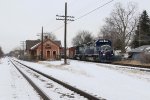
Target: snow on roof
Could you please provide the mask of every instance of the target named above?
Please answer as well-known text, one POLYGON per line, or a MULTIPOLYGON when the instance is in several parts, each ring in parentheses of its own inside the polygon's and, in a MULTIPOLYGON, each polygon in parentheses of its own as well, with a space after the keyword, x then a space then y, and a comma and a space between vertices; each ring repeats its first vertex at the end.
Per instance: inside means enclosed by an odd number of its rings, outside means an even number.
POLYGON ((150 50, 150 47, 147 47, 146 50, 150 50))
POLYGON ((128 52, 141 52, 150 51, 150 45, 143 45, 145 46, 141 46, 137 48, 133 49, 130 51, 128 52))
POLYGON ((28 50, 35 45, 41 41, 39 40, 26 40, 26 50, 28 50))
MULTIPOLYGON (((41 43, 42 42, 40 42, 36 44, 31 47, 30 50, 33 50, 38 47, 41 43)), ((52 42, 61 47, 61 41, 52 41, 52 42)), ((43 42, 45 42, 46 41, 51 39, 48 39, 43 42)))
POLYGON ((38 43, 29 49, 32 50, 33 50, 41 44, 41 43, 42 42, 38 43))

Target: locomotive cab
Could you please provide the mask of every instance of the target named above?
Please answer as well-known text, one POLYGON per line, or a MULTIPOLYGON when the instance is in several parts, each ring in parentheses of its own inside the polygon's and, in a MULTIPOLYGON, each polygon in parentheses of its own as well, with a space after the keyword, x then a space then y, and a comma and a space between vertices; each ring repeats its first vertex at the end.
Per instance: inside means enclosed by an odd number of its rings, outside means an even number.
POLYGON ((112 44, 110 40, 104 39, 99 39, 96 43, 97 52, 99 53, 99 61, 102 62, 111 62, 113 58, 114 55, 113 50, 111 44, 112 44))

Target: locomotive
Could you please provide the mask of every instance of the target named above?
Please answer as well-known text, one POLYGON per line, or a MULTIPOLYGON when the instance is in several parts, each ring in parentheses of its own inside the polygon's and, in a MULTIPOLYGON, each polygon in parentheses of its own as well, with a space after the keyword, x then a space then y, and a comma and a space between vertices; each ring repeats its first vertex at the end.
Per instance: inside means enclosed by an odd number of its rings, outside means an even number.
POLYGON ((112 47, 112 42, 110 40, 104 39, 98 39, 98 40, 85 44, 84 44, 77 46, 76 45, 74 58, 80 60, 96 61, 97 62, 111 62, 113 59, 114 55, 112 47))

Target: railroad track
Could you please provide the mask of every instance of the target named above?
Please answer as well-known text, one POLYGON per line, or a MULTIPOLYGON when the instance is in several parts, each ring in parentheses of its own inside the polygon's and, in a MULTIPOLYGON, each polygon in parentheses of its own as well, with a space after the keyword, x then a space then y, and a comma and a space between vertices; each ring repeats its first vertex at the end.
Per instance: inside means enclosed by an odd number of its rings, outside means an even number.
POLYGON ((138 66, 134 65, 136 66, 130 65, 128 65, 124 64, 126 65, 122 64, 114 64, 112 65, 117 65, 119 67, 117 68, 123 69, 136 70, 143 72, 150 72, 150 68, 146 68, 141 66, 138 66))
POLYGON ((23 76, 31 85, 37 92, 42 98, 44 100, 53 100, 49 97, 47 97, 49 96, 32 81, 32 80, 19 69, 12 60, 9 59, 10 61, 15 67, 23 76))
POLYGON ((45 93, 43 92, 45 91, 43 91, 37 86, 36 85, 32 80, 19 69, 15 63, 17 63, 27 68, 28 69, 29 69, 47 78, 57 83, 70 90, 73 91, 73 92, 78 94, 78 95, 83 97, 89 100, 106 100, 106 99, 99 97, 97 97, 88 93, 77 88, 72 86, 57 79, 53 77, 41 72, 30 67, 20 62, 13 59, 9 61, 13 62, 12 63, 17 69, 29 82, 39 94, 44 100, 51 100, 51 98, 45 93))
MULTIPOLYGON (((122 67, 123 68, 133 69, 137 69, 141 71, 143 71, 150 72, 150 66, 139 65, 127 64, 122 64, 116 63, 112 63, 112 65, 118 65, 125 66, 127 67, 122 67)), ((120 68, 121 68, 121 67, 120 67, 120 68)))
MULTIPOLYGON (((140 65, 126 64, 116 63, 110 62, 106 62, 108 63, 101 63, 104 64, 117 65, 119 66, 120 65, 119 69, 120 68, 124 68, 131 69, 135 70, 134 69, 142 71, 150 72, 150 66, 140 65), (122 66, 127 66, 125 67, 120 67, 122 66)), ((100 64, 99 63, 101 62, 91 61, 84 61, 87 62, 92 62, 100 64)), ((80 61, 82 60, 78 60, 76 61, 80 61)))

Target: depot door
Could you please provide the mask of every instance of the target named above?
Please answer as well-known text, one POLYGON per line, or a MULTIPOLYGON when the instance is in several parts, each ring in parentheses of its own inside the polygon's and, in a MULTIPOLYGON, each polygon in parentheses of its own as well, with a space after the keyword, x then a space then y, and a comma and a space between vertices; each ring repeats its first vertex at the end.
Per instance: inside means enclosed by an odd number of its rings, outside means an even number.
POLYGON ((56 59, 56 51, 53 51, 53 58, 56 59))
POLYGON ((47 51, 47 59, 50 59, 50 51, 47 51))

